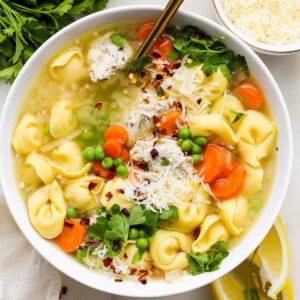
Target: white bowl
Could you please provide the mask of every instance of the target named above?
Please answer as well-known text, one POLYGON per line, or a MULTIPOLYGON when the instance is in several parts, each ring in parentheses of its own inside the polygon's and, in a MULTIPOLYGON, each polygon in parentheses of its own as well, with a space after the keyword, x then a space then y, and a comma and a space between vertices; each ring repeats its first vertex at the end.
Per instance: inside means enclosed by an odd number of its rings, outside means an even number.
POLYGON ((229 30, 242 40, 248 45, 255 51, 262 54, 273 55, 285 55, 297 53, 300 51, 300 41, 288 44, 280 44, 276 45, 264 43, 255 40, 251 38, 244 34, 234 26, 227 16, 221 4, 220 0, 212 0, 212 2, 218 21, 229 30))
POLYGON ((113 277, 108 276, 100 272, 93 271, 80 264, 71 256, 66 254, 51 243, 39 236, 30 224, 24 202, 20 196, 15 182, 12 161, 11 141, 12 133, 20 101, 31 82, 32 77, 51 56, 54 52, 61 48, 66 42, 83 33, 97 27, 113 22, 138 18, 142 19, 157 18, 161 11, 162 7, 152 6, 130 6, 110 9, 94 14, 79 20, 68 26, 52 37, 36 51, 22 70, 11 88, 3 109, 0 126, 1 154, 1 165, 0 172, 2 186, 8 206, 16 222, 26 238, 39 253, 54 266, 68 276, 81 283, 96 289, 109 293, 127 296, 146 297, 165 296, 185 292, 208 284, 230 271, 239 264, 258 246, 273 224, 283 202, 287 189, 291 172, 292 156, 292 131, 286 106, 281 93, 274 79, 264 64, 252 50, 239 39, 226 29, 208 19, 189 12, 179 11, 173 21, 180 25, 189 24, 197 26, 209 34, 230 37, 225 43, 235 51, 246 57, 248 64, 258 81, 262 83, 266 96, 270 101, 270 105, 275 121, 278 125, 278 158, 277 173, 270 197, 253 229, 232 249, 229 256, 223 261, 219 270, 195 276, 185 275, 173 284, 160 280, 149 281, 146 285, 132 281, 115 282, 113 277))

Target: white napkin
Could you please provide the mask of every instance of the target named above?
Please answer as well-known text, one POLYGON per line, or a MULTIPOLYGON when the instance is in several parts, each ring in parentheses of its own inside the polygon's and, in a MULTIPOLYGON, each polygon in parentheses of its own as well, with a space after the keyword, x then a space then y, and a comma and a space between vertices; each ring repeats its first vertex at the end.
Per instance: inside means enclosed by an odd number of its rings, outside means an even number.
POLYGON ((33 300, 37 299, 42 300, 58 300, 61 288, 61 273, 40 256, 33 248, 25 238, 17 226, 13 219, 5 202, 2 190, 0 185, 0 300, 25 300, 29 299, 33 300))

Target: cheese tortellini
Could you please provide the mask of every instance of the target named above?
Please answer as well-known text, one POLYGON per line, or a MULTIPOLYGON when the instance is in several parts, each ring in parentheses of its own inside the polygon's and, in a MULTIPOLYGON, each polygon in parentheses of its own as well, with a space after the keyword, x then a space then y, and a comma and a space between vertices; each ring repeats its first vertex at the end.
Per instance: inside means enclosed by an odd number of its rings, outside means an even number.
POLYGON ((49 70, 52 77, 57 80, 61 82, 74 83, 78 82, 87 76, 84 66, 85 63, 84 58, 80 50, 76 48, 70 49, 61 53, 51 62, 49 70))
POLYGON ((73 131, 74 131, 77 126, 77 118, 75 114, 73 112, 70 102, 65 100, 61 100, 56 103, 53 107, 51 111, 50 124, 50 134, 55 138, 60 138, 67 135, 68 134, 73 131))
POLYGON ((18 124, 13 135, 12 144, 16 151, 21 154, 28 154, 35 150, 39 149, 42 144, 43 140, 43 129, 42 124, 38 121, 37 117, 31 114, 25 114, 22 118, 18 124))
POLYGON ((38 233, 43 237, 47 239, 51 239, 54 238, 60 234, 62 230, 66 213, 66 207, 65 200, 63 196, 63 192, 61 188, 55 180, 53 183, 40 188, 31 195, 28 200, 27 204, 30 221, 38 233))
POLYGON ((237 131, 237 135, 239 139, 238 146, 239 151, 242 158, 253 167, 260 167, 260 160, 261 160, 268 155, 274 146, 276 135, 276 128, 274 124, 264 115, 260 112, 251 110, 246 112, 246 115, 243 119, 242 123, 237 131))
POLYGON ((215 135, 233 144, 234 144, 239 140, 235 134, 232 129, 219 114, 204 114, 197 116, 193 116, 190 121, 190 129, 193 136, 200 136, 209 137, 215 135))
POLYGON ((208 251, 210 247, 214 244, 219 241, 223 241, 227 242, 230 238, 230 234, 226 227, 224 225, 219 216, 215 214, 211 214, 206 217, 204 221, 200 227, 200 233, 198 237, 192 244, 192 249, 194 253, 202 253, 208 251))
POLYGON ((163 230, 158 230, 155 234, 150 244, 150 248, 149 253, 155 267, 165 271, 170 271, 180 269, 184 269, 188 266, 188 262, 185 254, 191 251, 192 241, 192 237, 179 232, 163 230))

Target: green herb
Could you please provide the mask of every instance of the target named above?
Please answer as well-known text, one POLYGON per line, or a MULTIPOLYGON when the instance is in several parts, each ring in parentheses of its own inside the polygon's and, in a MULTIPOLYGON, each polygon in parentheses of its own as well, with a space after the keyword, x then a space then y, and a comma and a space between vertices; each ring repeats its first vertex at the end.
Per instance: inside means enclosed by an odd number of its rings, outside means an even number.
POLYGON ((248 260, 248 264, 247 268, 248 268, 247 272, 247 276, 246 287, 244 291, 243 290, 243 294, 245 298, 245 300, 260 300, 257 289, 253 288, 250 287, 250 282, 254 258, 257 252, 258 248, 256 248, 256 249, 253 253, 249 261, 248 260))
POLYGON ((220 70, 230 83, 231 79, 231 74, 238 69, 240 69, 244 72, 246 76, 249 76, 249 72, 245 58, 239 55, 235 55, 234 51, 228 49, 222 41, 226 37, 212 37, 204 33, 194 26, 186 26, 179 30, 177 27, 167 28, 167 34, 174 38, 173 45, 173 49, 170 55, 170 62, 171 62, 178 58, 182 58, 188 56, 191 60, 191 62, 185 64, 186 67, 192 67, 202 64, 202 69, 206 76, 209 76, 219 68, 220 70))
POLYGON ((252 209, 256 212, 260 211, 263 205, 262 201, 259 199, 254 199, 251 203, 251 209, 252 209))
POLYGON ((114 32, 110 37, 110 39, 115 45, 119 47, 123 47, 127 45, 128 43, 128 41, 127 40, 123 38, 119 32, 114 32))
POLYGON ((175 206, 169 206, 169 209, 167 210, 163 210, 161 214, 159 215, 159 219, 166 221, 168 221, 174 219, 178 219, 179 217, 178 212, 178 208, 175 206))
POLYGON ((218 242, 217 242, 213 245, 211 247, 207 252, 203 253, 198 253, 194 254, 192 253, 188 253, 186 254, 189 264, 189 268, 190 266, 189 272, 193 275, 201 274, 201 273, 214 271, 219 269, 219 267, 223 259, 227 257, 229 255, 227 243, 220 241, 218 242))
POLYGON ((237 122, 245 115, 247 114, 241 112, 237 112, 233 110, 230 111, 236 114, 236 115, 233 121, 232 122, 232 123, 236 123, 237 122))
POLYGON ((161 86, 157 89, 157 95, 161 97, 164 95, 165 91, 161 86))
POLYGON ((170 165, 170 161, 167 159, 169 158, 163 157, 160 164, 162 165, 160 166, 169 166, 170 165))
POLYGON ((128 64, 129 71, 130 70, 136 72, 139 74, 143 72, 146 65, 147 65, 152 62, 152 57, 149 55, 143 55, 132 61, 128 64))
POLYGON ((25 0, 21 1, 16 1, 0 0, 0 78, 8 82, 12 82, 20 71, 24 64, 39 46, 55 33, 65 26, 72 22, 80 16, 100 10, 106 7, 108 0, 67 0, 61 1, 57 0, 49 1, 25 0))

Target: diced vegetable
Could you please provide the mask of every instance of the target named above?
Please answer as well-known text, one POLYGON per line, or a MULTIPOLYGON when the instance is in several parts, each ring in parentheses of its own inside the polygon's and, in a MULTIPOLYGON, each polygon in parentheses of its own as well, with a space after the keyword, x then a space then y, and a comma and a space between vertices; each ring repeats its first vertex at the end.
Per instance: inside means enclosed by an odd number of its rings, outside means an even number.
POLYGON ((168 135, 170 135, 174 133, 178 130, 179 126, 184 124, 184 118, 181 111, 171 111, 163 113, 160 117, 160 122, 159 120, 160 125, 159 130, 160 132, 164 132, 168 135))
POLYGON ((119 157, 121 153, 122 147, 119 142, 116 139, 112 138, 108 138, 110 139, 106 140, 103 146, 103 150, 104 150, 106 156, 107 156, 114 159, 119 157))
POLYGON ((87 232, 86 228, 82 225, 76 220, 71 218, 66 220, 62 231, 60 235, 54 239, 54 241, 63 251, 68 252, 73 252, 78 249, 79 245, 83 242, 87 232))
POLYGON ((108 127, 105 133, 105 140, 113 139, 115 140, 122 146, 124 145, 128 138, 128 133, 125 127, 120 125, 113 125, 109 127, 108 127))

